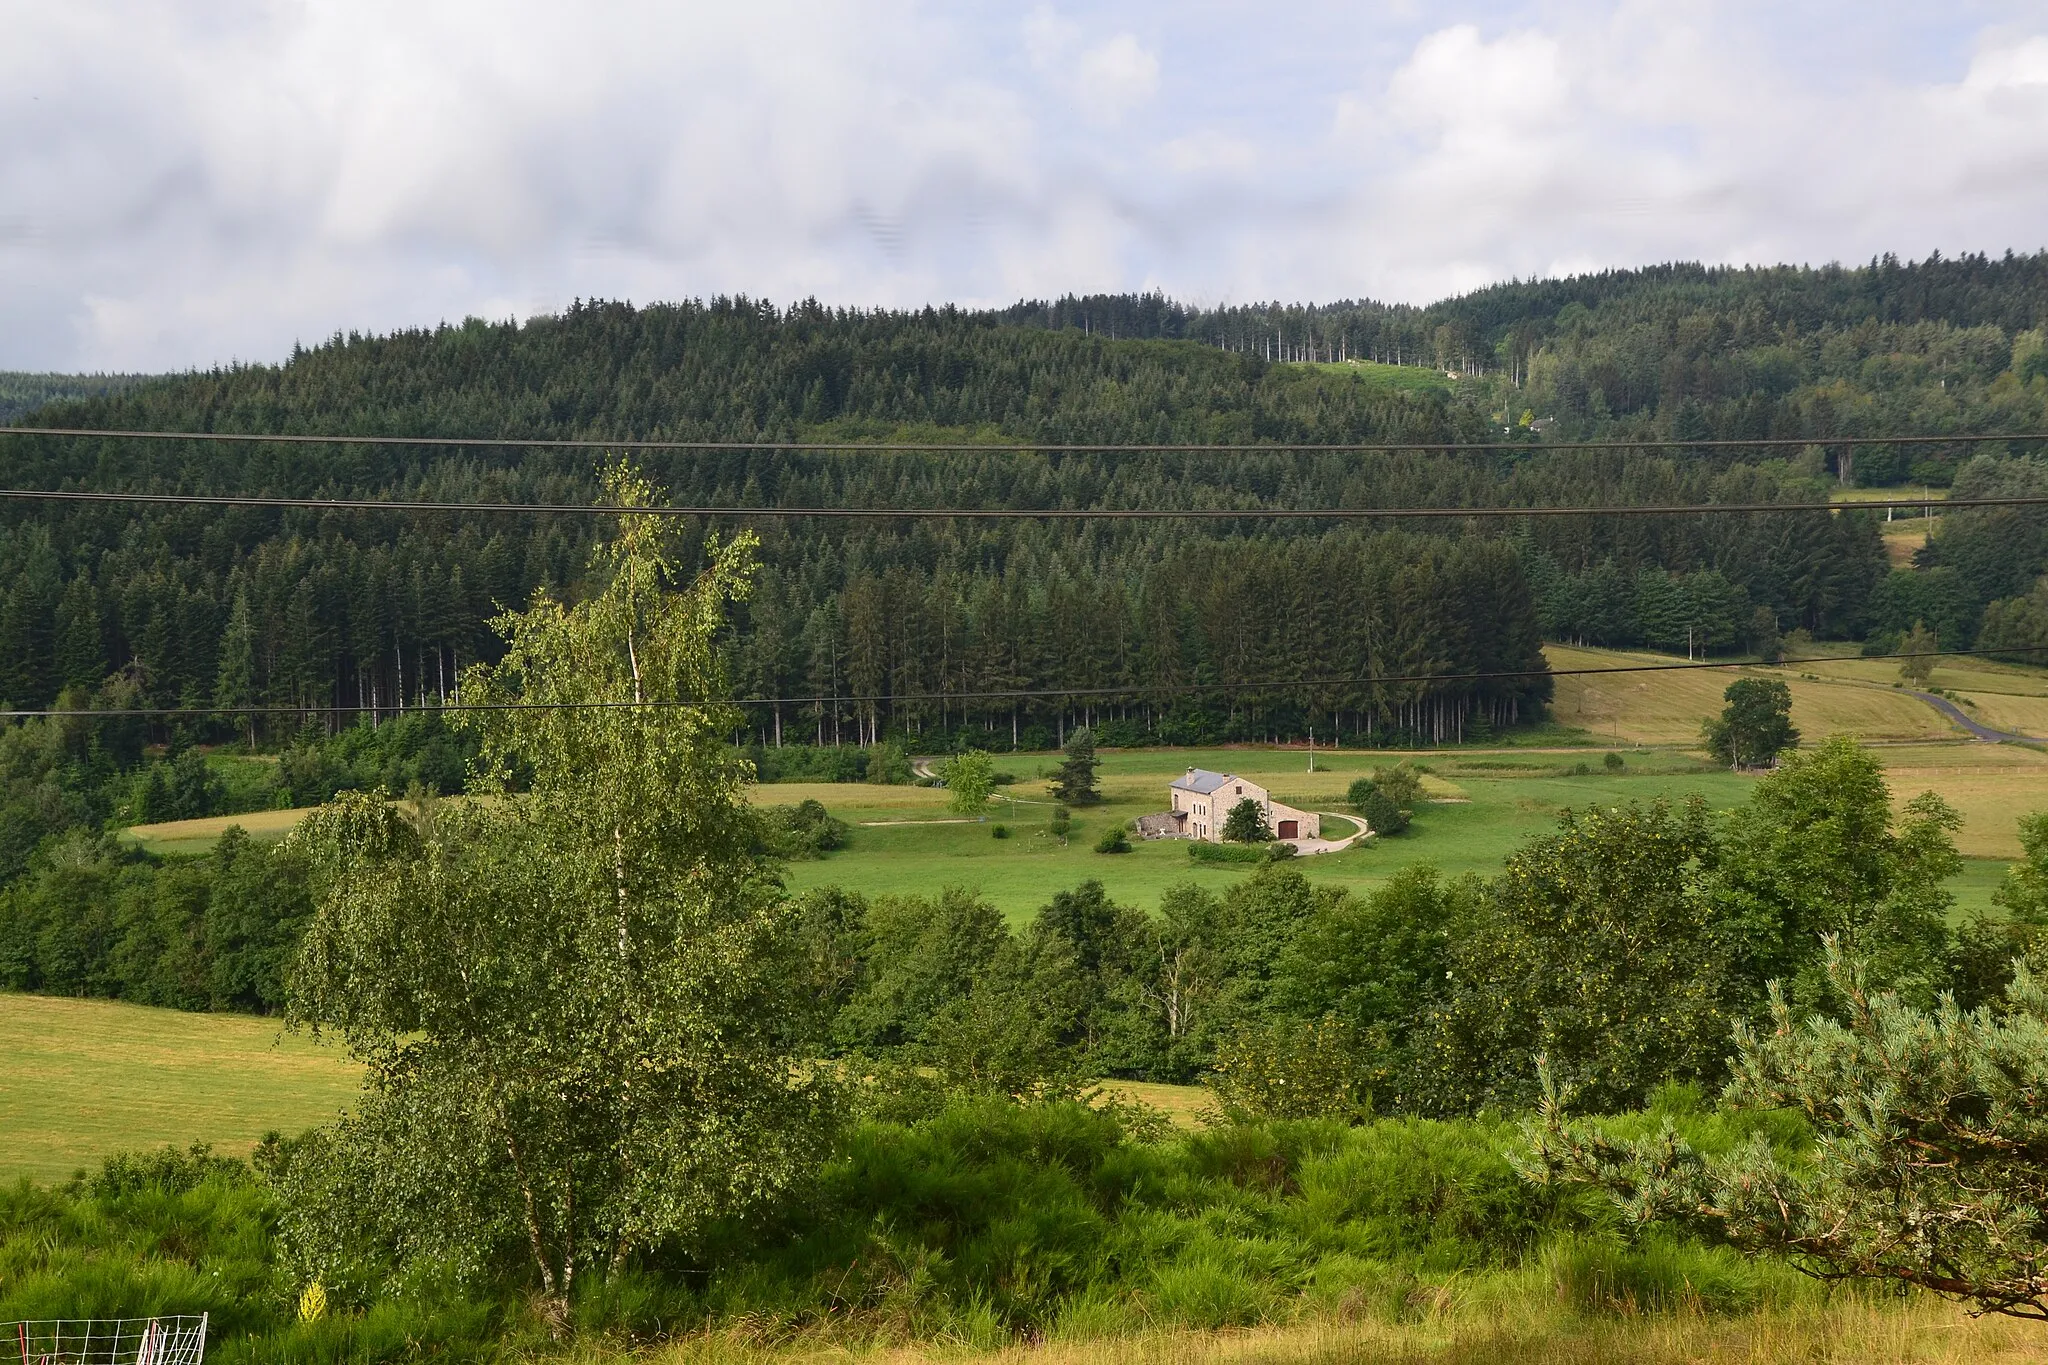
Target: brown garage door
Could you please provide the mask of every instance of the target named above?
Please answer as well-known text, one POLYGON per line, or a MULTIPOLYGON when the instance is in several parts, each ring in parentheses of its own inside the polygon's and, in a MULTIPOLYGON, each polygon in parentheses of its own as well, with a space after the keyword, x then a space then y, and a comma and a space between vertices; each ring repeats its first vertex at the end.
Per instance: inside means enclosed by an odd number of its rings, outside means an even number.
POLYGON ((1290 819, 1278 821, 1277 835, 1278 839, 1294 839, 1298 837, 1299 827, 1299 821, 1290 819))

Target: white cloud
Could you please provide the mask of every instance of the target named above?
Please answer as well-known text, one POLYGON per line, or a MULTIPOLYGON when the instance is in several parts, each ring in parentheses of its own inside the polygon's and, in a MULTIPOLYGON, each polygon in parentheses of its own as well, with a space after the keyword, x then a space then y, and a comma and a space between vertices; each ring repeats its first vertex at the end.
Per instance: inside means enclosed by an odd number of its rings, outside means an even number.
POLYGON ((560 304, 580 294, 651 299, 726 292, 860 304, 1003 303, 1019 295, 1155 285, 1189 298, 1427 297, 1502 276, 1669 259, 1860 259, 1878 251, 2037 249, 2048 237, 2048 27, 2024 0, 1984 0, 1969 11, 1982 28, 1854 11, 1737 0, 1556 0, 1506 17, 1465 4, 1371 13, 1325 0, 1274 10, 1231 0, 1125 0, 1028 12, 894 0, 847 6, 780 0, 720 8, 631 0, 571 7, 540 0, 228 0, 206 7, 0 1, 0 367, 157 367, 279 355, 293 340, 560 304))
POLYGON ((1682 258, 1721 262, 1857 259, 1883 251, 2036 249, 2048 243, 2041 216, 2048 195, 2048 37, 1982 47, 1959 76, 1908 86, 1867 77, 1823 91, 1810 70, 1781 64, 1768 29, 1692 24, 1684 12, 1623 8, 1548 32, 1510 31, 1488 38, 1476 24, 1455 24, 1423 37, 1385 82, 1349 92, 1334 105, 1331 137, 1363 175, 1340 237, 1370 249, 1373 289, 1422 298, 1471 287, 1476 265, 1490 278, 1682 258))
POLYGON ((1258 165, 1259 147, 1251 139, 1208 129, 1173 138, 1164 143, 1160 149, 1166 165, 1178 172, 1189 175, 1215 173, 1236 176, 1252 170, 1258 165))
POLYGON ((1093 121, 1115 123, 1127 112, 1150 101, 1158 91, 1160 68, 1158 56, 1144 46, 1135 33, 1121 32, 1090 44, 1086 27, 1041 4, 1025 17, 1022 27, 1024 45, 1034 69, 1076 110, 1093 121))
POLYGON ((1159 80, 1159 63, 1156 56, 1144 48, 1134 35, 1125 32, 1082 52, 1077 63, 1077 86, 1083 98, 1099 102, 1119 113, 1150 100, 1157 92, 1159 80))

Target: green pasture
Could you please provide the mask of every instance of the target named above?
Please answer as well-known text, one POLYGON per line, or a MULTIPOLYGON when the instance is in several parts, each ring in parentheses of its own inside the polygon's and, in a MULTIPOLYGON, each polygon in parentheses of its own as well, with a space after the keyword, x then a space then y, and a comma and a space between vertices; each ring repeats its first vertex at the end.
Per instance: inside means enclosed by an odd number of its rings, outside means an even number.
MULTIPOLYGON (((1150 908, 1167 886, 1187 878, 1218 887, 1250 874, 1244 865, 1193 864, 1181 841, 1139 842, 1128 855, 1096 854, 1092 846, 1106 828, 1167 807, 1167 782, 1190 766, 1236 772, 1269 787, 1277 799, 1306 809, 1341 813, 1348 784, 1374 767, 1409 757, 1430 767, 1429 796, 1408 833, 1297 863, 1313 879, 1364 888, 1413 863, 1430 862, 1449 874, 1492 874, 1515 846, 1550 830, 1565 807, 1699 795, 1717 810, 1744 802, 1753 779, 1712 768, 1691 750, 1729 681, 1750 669, 1561 676, 1550 725, 1515 735, 1510 747, 1402 753, 1320 748, 1286 747, 1103 751, 1103 805, 1078 809, 1063 841, 1045 828, 1052 808, 1044 780, 1058 759, 1052 754, 998 755, 998 769, 1013 776, 980 821, 960 821, 940 789, 849 784, 777 784, 757 788, 756 801, 780 805, 814 797, 853 828, 849 845, 823 859, 790 865, 786 881, 793 890, 836 884, 867 894, 927 894, 949 884, 975 888, 1019 923, 1057 891, 1096 877, 1121 901, 1150 908), (1624 755, 1624 770, 1611 774, 1601 763, 1606 749, 1624 755)), ((1877 744, 1899 804, 1927 789, 1939 791, 1963 816, 1957 844, 1971 863, 1955 885, 1964 909, 1983 907, 2017 848, 2016 817, 2048 805, 2048 753, 2031 747, 1966 742, 1935 709, 1895 688, 1897 662, 1831 653, 1767 672, 1791 686, 1795 720, 1810 741, 1843 732, 1877 744)), ((1942 662, 1932 681, 1989 723, 2048 736, 2048 670, 1960 658, 1942 662)), ((126 836, 155 853, 202 853, 233 823, 259 839, 278 838, 304 816, 302 810, 272 810, 131 829, 126 836)), ((1668 655, 1550 645, 1546 651, 1555 668, 1597 668, 1636 662, 1670 662, 1668 655)), ((1412 367, 1367 367, 1407 375, 1432 374, 1412 367)))
MULTIPOLYGON (((1755 778, 1721 771, 1680 750, 1623 747, 1624 769, 1609 773, 1601 749, 1441 751, 1421 754, 1318 749, 1312 774, 1304 747, 1103 751, 1101 773, 1103 804, 1076 809, 1064 840, 1049 833, 1052 807, 1044 779, 1056 754, 1002 755, 996 766, 1018 780, 999 789, 983 818, 964 820, 949 809, 947 792, 933 788, 814 783, 769 784, 753 789, 756 802, 773 805, 816 799, 853 828, 847 845, 822 859, 790 864, 785 882, 793 891, 834 884, 866 894, 930 894, 947 885, 974 888, 1019 925, 1056 892, 1095 877, 1121 902, 1151 909, 1168 886, 1186 879, 1219 888, 1251 874, 1245 864, 1194 864, 1183 841, 1136 842, 1127 855, 1097 854, 1092 846, 1106 828, 1167 807, 1167 784, 1190 765, 1233 772, 1259 782, 1288 804, 1341 816, 1345 790, 1357 777, 1407 756, 1426 765, 1429 797, 1406 833, 1295 862, 1313 880, 1360 888, 1374 886, 1402 867, 1426 861, 1450 875, 1495 873, 1513 848, 1552 829, 1565 808, 1700 796, 1715 810, 1742 804, 1755 778)), ((2016 816, 2048 805, 2048 755, 2015 746, 1925 742, 1881 749, 1899 804, 1928 788, 1941 792, 1965 817, 1957 844, 1970 861, 1955 888, 1963 910, 1983 907, 2017 849, 2016 816)), ((137 828, 129 836, 156 853, 203 853, 227 826, 240 823, 257 839, 280 837, 304 815, 293 809, 137 828)))
MULTIPOLYGON (((1340 812, 1343 793, 1353 779, 1402 756, 1383 752, 1318 751, 1313 775, 1304 749, 1108 750, 1102 756, 1103 804, 1077 810, 1064 841, 1046 828, 1052 806, 1039 775, 1055 761, 1051 755, 1005 756, 998 767, 1020 777, 997 796, 983 822, 958 823, 941 790, 836 784, 782 784, 757 788, 757 799, 774 804, 815 798, 854 827, 847 846, 819 860, 791 864, 786 883, 794 890, 836 885, 867 894, 929 894, 944 886, 973 887, 1019 925, 1056 892, 1094 877, 1120 902, 1151 909, 1172 883, 1190 879, 1219 888, 1251 874, 1247 865, 1194 864, 1183 841, 1138 842, 1128 855, 1095 854, 1093 844, 1105 828, 1166 807, 1166 783, 1190 766, 1233 772, 1268 786, 1276 799, 1308 809, 1340 812), (1006 840, 992 837, 997 823, 1010 829, 1006 840)), ((1742 804, 1755 778, 1715 769, 1680 752, 1624 750, 1624 769, 1609 773, 1598 753, 1473 752, 1423 755, 1431 797, 1407 832, 1337 853, 1297 859, 1293 864, 1313 880, 1358 888, 1373 887, 1401 868, 1426 861, 1450 875, 1492 875, 1517 845, 1553 829, 1565 808, 1701 796, 1713 810, 1742 804)), ((1944 773, 1931 765, 1942 758, 1975 758, 1957 746, 1924 754, 1910 750, 1895 777, 1902 801, 1927 786, 1979 784, 2009 803, 2039 775, 2031 765, 2015 771, 1961 766, 1944 773)), ((1963 910, 1986 906, 2005 868, 2003 856, 1970 858, 1955 887, 1963 910)), ((2018 806, 1965 812, 1999 824, 1995 838, 1965 841, 1965 850, 2003 853, 2018 806)), ((2048 785, 2032 786, 2035 804, 2048 804, 2048 785)))
MULTIPOLYGON (((330 1120, 357 1096, 360 1072, 338 1049, 283 1030, 278 1020, 231 1014, 195 1013, 100 1000, 66 999, 0 992, 0 1183, 18 1178, 58 1181, 117 1152, 206 1143, 223 1154, 245 1155, 270 1130, 292 1135, 330 1120)), ((1181 1127, 1195 1126, 1212 1104, 1204 1087, 1121 1081, 1106 1084, 1107 1093, 1152 1105, 1181 1127)))
POLYGON ((113 1002, 0 993, 0 1178, 60 1179, 115 1152, 205 1142, 224 1153, 246 1154, 267 1131, 295 1133, 328 1120, 351 1103, 358 1090, 358 1071, 335 1049, 283 1031, 279 1020, 238 1015, 193 1013, 113 1002))

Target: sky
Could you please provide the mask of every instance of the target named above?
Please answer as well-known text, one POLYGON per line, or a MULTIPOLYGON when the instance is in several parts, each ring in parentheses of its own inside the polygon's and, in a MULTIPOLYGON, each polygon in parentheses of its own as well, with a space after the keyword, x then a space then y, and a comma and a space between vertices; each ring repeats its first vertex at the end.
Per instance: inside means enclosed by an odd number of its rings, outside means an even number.
POLYGON ((201 3, 0 0, 0 369, 161 371, 281 357, 333 334, 552 312, 580 296, 651 301, 728 294, 853 306, 995 305, 1074 292, 1156 289, 1198 305, 1361 298, 1422 302, 1497 281, 1685 259, 1722 263, 1819 262, 2048 247, 2048 5, 1985 0, 1941 4, 1565 0, 1520 4, 1107 0, 1093 4, 623 0, 207 0, 201 3))

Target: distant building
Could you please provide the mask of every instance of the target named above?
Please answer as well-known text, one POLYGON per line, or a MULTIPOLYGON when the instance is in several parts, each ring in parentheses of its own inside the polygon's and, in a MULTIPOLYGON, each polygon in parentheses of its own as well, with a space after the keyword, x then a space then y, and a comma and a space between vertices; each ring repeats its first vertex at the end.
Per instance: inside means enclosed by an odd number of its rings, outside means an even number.
POLYGON ((1167 813, 1175 823, 1179 836, 1221 843, 1223 827, 1231 809, 1246 798, 1258 802, 1277 840, 1320 839, 1320 816, 1272 801, 1269 792, 1258 784, 1233 775, 1192 768, 1170 784, 1171 810, 1167 813))

